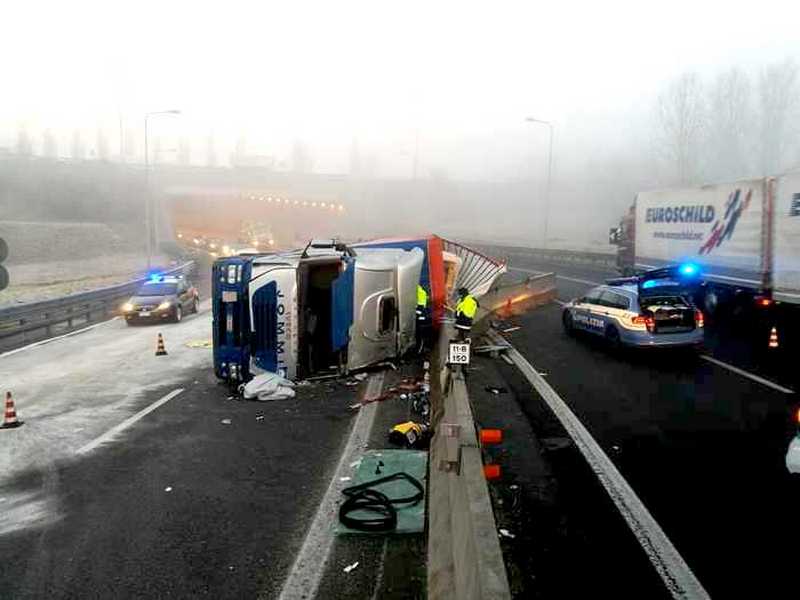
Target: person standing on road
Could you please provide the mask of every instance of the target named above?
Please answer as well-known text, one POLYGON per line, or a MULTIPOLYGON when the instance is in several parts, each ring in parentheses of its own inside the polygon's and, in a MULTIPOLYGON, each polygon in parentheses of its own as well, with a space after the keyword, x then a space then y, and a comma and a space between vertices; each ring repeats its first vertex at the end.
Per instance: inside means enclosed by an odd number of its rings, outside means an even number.
POLYGON ((426 341, 430 331, 430 311, 428 305, 428 296, 427 291, 418 283, 417 288, 416 321, 416 345, 417 351, 420 355, 424 350, 426 345, 426 341))
POLYGON ((477 301, 469 292, 467 288, 462 287, 458 289, 459 301, 456 307, 456 312, 455 327, 458 331, 460 340, 468 339, 470 334, 477 311, 479 305, 477 301))

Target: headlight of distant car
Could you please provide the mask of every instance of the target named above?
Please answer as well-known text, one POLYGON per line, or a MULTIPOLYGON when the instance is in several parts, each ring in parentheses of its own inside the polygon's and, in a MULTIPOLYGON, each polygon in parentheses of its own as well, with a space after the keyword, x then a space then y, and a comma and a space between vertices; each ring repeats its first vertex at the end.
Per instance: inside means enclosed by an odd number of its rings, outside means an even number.
POLYGON ((130 312, 134 310, 134 307, 132 303, 128 302, 126 303, 121 306, 123 312, 130 312))
POLYGON ((171 307, 171 302, 169 301, 163 301, 157 308, 157 310, 165 310, 171 307))

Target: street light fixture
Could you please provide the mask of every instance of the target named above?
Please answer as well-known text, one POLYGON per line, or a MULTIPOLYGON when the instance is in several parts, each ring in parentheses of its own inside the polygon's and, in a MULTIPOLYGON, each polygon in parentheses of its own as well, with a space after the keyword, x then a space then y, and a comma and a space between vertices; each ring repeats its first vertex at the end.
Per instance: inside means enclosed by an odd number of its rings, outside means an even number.
POLYGON ((544 223, 544 237, 543 244, 546 249, 547 245, 549 210, 551 187, 552 171, 553 149, 553 125, 551 122, 542 120, 532 117, 526 117, 526 122, 546 125, 549 129, 549 142, 548 165, 548 170, 546 196, 544 223))
POLYGON ((151 116, 162 115, 181 115, 181 110, 171 109, 173 110, 156 111, 146 112, 144 118, 144 146, 145 168, 145 225, 147 252, 147 269, 150 270, 152 265, 152 251, 153 253, 152 240, 153 228, 152 223, 154 220, 152 215, 153 211, 151 206, 152 202, 150 191, 149 172, 148 130, 148 120, 151 116))

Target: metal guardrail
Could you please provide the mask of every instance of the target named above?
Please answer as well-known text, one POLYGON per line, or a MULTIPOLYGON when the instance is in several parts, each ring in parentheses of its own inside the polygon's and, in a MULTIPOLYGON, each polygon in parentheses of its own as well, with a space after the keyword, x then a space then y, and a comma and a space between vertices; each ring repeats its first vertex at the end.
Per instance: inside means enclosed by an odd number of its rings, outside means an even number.
POLYGON ((480 249, 497 256, 502 256, 509 260, 514 257, 523 258, 529 258, 534 257, 547 262, 559 264, 587 264, 612 269, 616 267, 617 258, 615 253, 581 251, 581 250, 547 249, 507 245, 501 243, 481 241, 473 244, 480 249))
MULTIPOLYGON (((27 342, 45 339, 54 335, 71 331, 79 326, 103 320, 118 313, 120 304, 134 293, 147 278, 142 278, 120 284, 49 300, 27 303, 0 309, 0 349, 6 350, 23 345, 27 342)), ((183 274, 190 274, 196 265, 193 260, 162 273, 166 275, 183 274)))
MULTIPOLYGON (((497 532, 491 500, 483 472, 482 451, 478 439, 464 374, 449 369, 446 364, 448 342, 455 336, 452 324, 446 324, 442 329, 432 360, 432 422, 434 433, 429 452, 428 600, 504 600, 512 598, 497 532)), ((547 302, 555 295, 555 276, 551 273, 506 286, 494 286, 481 300, 481 306, 473 332, 488 321, 493 312, 510 304, 525 303, 531 306, 547 302)))

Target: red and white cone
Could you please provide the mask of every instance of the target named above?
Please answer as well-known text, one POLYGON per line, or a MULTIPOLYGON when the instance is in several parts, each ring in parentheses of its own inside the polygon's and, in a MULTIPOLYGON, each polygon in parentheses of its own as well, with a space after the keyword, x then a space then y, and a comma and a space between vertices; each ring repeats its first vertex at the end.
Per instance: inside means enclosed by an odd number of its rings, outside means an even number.
POLYGON ((157 346, 155 354, 157 356, 163 356, 167 355, 167 351, 166 351, 164 342, 162 334, 158 332, 157 342, 157 346))
POLYGON ((24 423, 18 419, 16 414, 14 402, 11 392, 7 390, 6 394, 4 418, 2 425, 0 425, 0 429, 13 428, 18 427, 24 423))
POLYGON ((773 348, 778 348, 779 346, 778 337, 776 327, 772 327, 769 338, 768 347, 772 349, 773 348))

